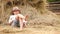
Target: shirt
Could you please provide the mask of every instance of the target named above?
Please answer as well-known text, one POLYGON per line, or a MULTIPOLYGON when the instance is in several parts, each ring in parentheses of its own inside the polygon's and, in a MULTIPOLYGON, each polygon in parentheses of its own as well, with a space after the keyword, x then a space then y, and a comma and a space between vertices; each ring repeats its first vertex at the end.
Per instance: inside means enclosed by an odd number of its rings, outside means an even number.
POLYGON ((10 23, 14 20, 16 20, 16 17, 19 16, 21 18, 23 18, 23 22, 25 22, 25 18, 22 14, 18 14, 16 15, 11 15, 9 19, 9 23, 10 23))

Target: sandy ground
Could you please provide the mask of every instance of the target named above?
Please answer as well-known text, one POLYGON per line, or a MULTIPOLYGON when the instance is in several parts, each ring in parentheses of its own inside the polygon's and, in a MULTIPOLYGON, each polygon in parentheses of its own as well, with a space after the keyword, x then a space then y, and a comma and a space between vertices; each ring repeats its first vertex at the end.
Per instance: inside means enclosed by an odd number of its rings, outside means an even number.
POLYGON ((42 26, 39 28, 27 27, 22 30, 22 31, 18 28, 13 28, 9 26, 5 26, 4 28, 4 26, 0 26, 0 33, 3 34, 60 34, 60 27, 56 27, 48 26, 42 26))
MULTIPOLYGON (((14 28, 10 26, 6 25, 1 25, 0 28, 0 34, 60 34, 60 26, 46 26, 42 25, 38 26, 39 25, 36 26, 32 25, 34 26, 24 28, 22 31, 18 28, 14 28)), ((59 15, 59 17, 60 17, 60 16, 59 15)))

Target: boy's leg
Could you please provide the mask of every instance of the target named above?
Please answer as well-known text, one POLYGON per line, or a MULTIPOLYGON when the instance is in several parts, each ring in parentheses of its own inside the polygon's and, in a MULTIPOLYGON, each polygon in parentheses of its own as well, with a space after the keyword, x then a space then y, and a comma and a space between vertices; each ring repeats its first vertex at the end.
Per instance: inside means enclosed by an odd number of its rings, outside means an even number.
POLYGON ((20 30, 24 29, 23 28, 23 21, 20 17, 19 20, 20 26, 20 30))

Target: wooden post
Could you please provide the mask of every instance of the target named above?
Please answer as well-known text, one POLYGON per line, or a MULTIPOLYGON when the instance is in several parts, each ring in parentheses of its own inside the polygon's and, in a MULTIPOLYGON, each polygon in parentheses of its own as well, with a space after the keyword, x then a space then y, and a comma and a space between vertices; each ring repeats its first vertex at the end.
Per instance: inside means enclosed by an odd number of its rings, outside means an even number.
POLYGON ((4 1, 2 0, 1 4, 2 2, 1 6, 2 12, 2 15, 1 17, 3 22, 4 18, 4 1))

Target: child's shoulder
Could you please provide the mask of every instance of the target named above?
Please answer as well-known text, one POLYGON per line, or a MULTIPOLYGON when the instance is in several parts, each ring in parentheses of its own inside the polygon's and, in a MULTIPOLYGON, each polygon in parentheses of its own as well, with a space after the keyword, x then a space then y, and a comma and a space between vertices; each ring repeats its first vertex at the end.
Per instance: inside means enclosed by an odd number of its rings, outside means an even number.
POLYGON ((15 15, 10 15, 10 17, 13 17, 15 15))

